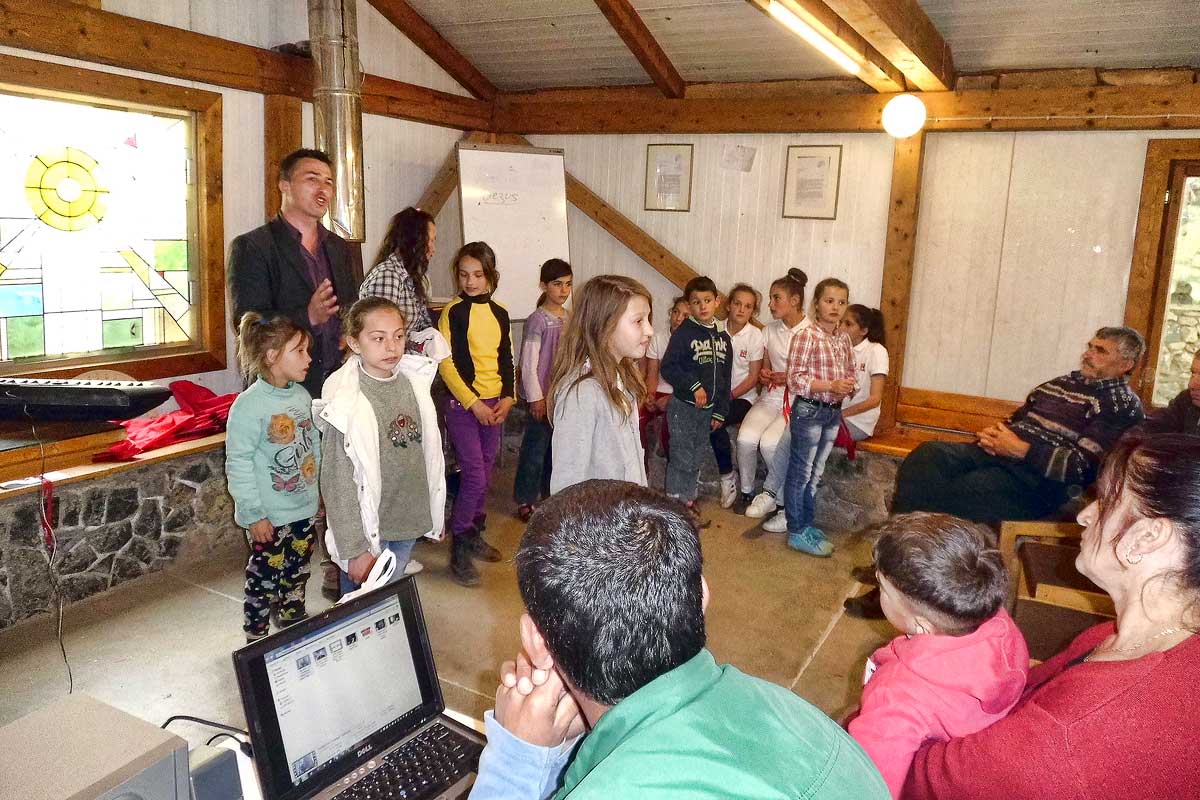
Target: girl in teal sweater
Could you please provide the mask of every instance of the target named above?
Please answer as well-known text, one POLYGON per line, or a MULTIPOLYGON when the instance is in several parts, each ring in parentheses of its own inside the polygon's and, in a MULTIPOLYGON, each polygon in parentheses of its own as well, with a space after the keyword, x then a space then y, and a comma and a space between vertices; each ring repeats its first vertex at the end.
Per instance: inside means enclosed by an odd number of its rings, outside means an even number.
POLYGON ((312 418, 311 397, 301 384, 309 369, 311 336, 284 316, 266 319, 254 311, 243 315, 239 326, 238 359, 245 378, 254 381, 233 403, 227 420, 226 471, 229 492, 235 503, 235 521, 246 530, 251 550, 246 569, 244 627, 248 643, 267 636, 272 610, 283 628, 306 618, 305 591, 315 539, 314 521, 318 510, 319 439, 312 418))

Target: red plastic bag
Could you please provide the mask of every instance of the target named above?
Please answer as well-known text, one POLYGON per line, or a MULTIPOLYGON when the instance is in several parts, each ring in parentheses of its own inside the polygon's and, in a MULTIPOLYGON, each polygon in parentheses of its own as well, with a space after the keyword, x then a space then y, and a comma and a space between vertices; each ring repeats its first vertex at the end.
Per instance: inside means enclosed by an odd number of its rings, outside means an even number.
POLYGON ((208 389, 192 382, 180 380, 168 384, 180 409, 149 419, 140 418, 119 422, 127 431, 127 438, 93 457, 94 462, 128 461, 145 452, 183 441, 216 434, 225 430, 229 410, 238 393, 218 396, 208 389))

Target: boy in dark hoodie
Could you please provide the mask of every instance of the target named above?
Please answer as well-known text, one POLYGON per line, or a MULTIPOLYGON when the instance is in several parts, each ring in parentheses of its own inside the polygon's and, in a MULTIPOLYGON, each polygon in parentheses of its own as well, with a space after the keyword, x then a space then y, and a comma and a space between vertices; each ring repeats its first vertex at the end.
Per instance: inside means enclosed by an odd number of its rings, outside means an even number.
POLYGON ((694 509, 700 468, 700 458, 709 448, 709 434, 724 424, 730 403, 732 346, 730 338, 715 318, 718 302, 718 294, 714 281, 701 275, 689 281, 683 290, 692 313, 672 334, 661 363, 660 374, 673 388, 674 392, 667 409, 667 421, 672 444, 667 467, 665 490, 668 495, 682 500, 694 509))

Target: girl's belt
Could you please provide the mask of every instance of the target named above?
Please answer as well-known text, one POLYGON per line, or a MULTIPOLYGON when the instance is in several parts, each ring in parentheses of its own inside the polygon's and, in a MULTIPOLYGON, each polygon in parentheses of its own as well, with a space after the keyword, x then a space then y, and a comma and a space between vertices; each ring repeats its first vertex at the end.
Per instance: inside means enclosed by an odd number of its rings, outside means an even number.
POLYGON ((796 396, 794 400, 810 405, 823 408, 840 409, 842 405, 841 401, 834 403, 825 402, 802 396, 796 396))

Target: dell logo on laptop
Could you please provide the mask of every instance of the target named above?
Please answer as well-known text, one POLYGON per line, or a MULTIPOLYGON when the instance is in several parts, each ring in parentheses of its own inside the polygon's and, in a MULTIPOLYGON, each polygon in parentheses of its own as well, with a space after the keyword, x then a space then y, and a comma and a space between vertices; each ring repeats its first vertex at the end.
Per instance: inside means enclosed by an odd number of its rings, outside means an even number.
POLYGON ((356 758, 360 757, 366 754, 372 750, 372 745, 368 744, 357 751, 355 755, 356 758))

